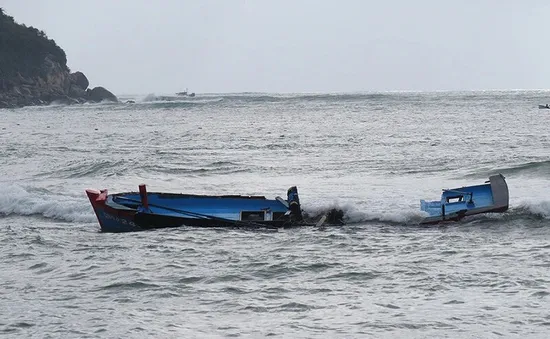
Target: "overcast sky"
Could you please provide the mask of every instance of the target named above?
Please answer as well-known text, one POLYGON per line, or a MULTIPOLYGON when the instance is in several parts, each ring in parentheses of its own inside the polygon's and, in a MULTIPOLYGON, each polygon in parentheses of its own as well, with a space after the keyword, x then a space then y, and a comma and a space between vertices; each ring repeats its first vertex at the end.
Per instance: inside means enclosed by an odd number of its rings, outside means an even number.
POLYGON ((464 0, 460 1, 434 0, 355 0, 326 1, 320 0, 86 0, 0 0, 0 6, 18 22, 43 30, 65 50, 70 69, 85 72, 92 86, 102 85, 117 94, 173 93, 187 87, 194 92, 341 92, 405 90, 529 89, 550 88, 550 1, 546 0, 464 0))

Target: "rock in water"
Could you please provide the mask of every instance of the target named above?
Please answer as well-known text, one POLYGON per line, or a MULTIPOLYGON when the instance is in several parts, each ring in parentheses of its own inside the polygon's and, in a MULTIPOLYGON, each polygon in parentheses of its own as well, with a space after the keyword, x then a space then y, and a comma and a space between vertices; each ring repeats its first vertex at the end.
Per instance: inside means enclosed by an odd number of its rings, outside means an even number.
POLYGON ((85 91, 88 87, 89 86, 89 82, 87 78, 82 72, 78 71, 77 72, 71 73, 70 76, 71 83, 77 86, 81 89, 85 91))
POLYGON ((105 88, 99 86, 99 87, 92 88, 94 89, 88 91, 89 100, 97 102, 106 101, 118 102, 118 100, 116 96, 105 88))
POLYGON ((71 97, 84 100, 84 102, 87 98, 87 92, 79 86, 76 84, 71 84, 68 95, 71 97))

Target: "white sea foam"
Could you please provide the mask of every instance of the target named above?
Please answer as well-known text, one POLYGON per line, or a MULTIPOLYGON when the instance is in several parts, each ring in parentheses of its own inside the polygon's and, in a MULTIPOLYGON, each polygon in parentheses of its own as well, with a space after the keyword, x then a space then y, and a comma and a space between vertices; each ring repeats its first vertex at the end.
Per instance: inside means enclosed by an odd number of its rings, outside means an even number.
POLYGON ((17 185, 0 183, 0 189, 3 193, 0 197, 0 213, 6 215, 38 216, 48 218, 72 222, 93 222, 95 218, 93 211, 88 201, 84 197, 74 197, 55 194, 42 189, 24 187, 17 185))
POLYGON ((521 214, 529 214, 547 219, 550 219, 550 200, 542 200, 526 199, 522 199, 519 203, 516 208, 513 209, 513 211, 516 211, 521 214))

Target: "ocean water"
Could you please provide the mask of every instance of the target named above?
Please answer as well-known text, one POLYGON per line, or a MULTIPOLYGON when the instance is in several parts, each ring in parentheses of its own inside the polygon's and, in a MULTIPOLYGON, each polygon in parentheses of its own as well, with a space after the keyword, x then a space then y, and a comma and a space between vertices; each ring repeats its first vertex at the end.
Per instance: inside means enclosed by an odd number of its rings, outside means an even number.
POLYGON ((475 92, 312 94, 210 94, 179 100, 144 101, 135 96, 136 103, 33 107, 0 111, 0 337, 19 338, 445 338, 547 338, 550 326, 550 110, 537 109, 550 101, 549 91, 489 91, 475 92), (292 229, 280 231, 181 228, 122 234, 102 233, 84 192, 86 188, 107 188, 111 192, 135 191, 140 183, 147 183, 149 190, 205 194, 257 194, 269 197, 284 196, 289 186, 297 185, 304 210, 317 213, 337 206, 345 211, 346 226, 292 229), (457 223, 426 227, 420 225, 419 199, 438 200, 441 189, 481 183, 496 172, 506 176, 510 192, 510 209, 505 214, 474 216, 457 223))

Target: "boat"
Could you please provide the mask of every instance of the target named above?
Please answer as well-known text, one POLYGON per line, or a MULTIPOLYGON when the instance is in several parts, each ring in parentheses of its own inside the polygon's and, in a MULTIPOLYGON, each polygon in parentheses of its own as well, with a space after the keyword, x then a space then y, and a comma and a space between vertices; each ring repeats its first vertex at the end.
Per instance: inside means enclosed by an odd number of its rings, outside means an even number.
POLYGON ((185 91, 179 92, 176 93, 177 96, 184 96, 195 97, 195 93, 194 92, 190 93, 189 94, 187 88, 185 91))
POLYGON ((550 109, 550 105, 548 104, 544 105, 538 105, 539 109, 550 109))
POLYGON ((509 194, 507 184, 503 175, 499 174, 490 176, 488 181, 483 184, 450 189, 444 189, 440 200, 432 201, 420 200, 420 210, 429 214, 419 223, 423 224, 434 224, 447 221, 457 221, 462 219, 467 216, 485 213, 494 213, 505 212, 509 206, 509 194))
POLYGON ((141 184, 138 192, 111 194, 106 190, 87 189, 86 192, 103 232, 128 232, 170 227, 190 226, 197 227, 269 228, 285 228, 289 227, 315 225, 320 226, 325 223, 342 223, 343 212, 334 210, 315 221, 308 218, 306 214, 302 212, 297 187, 293 186, 288 189, 286 200, 280 197, 273 199, 267 199, 263 196, 223 195, 202 195, 171 193, 147 192, 146 186, 141 184))

